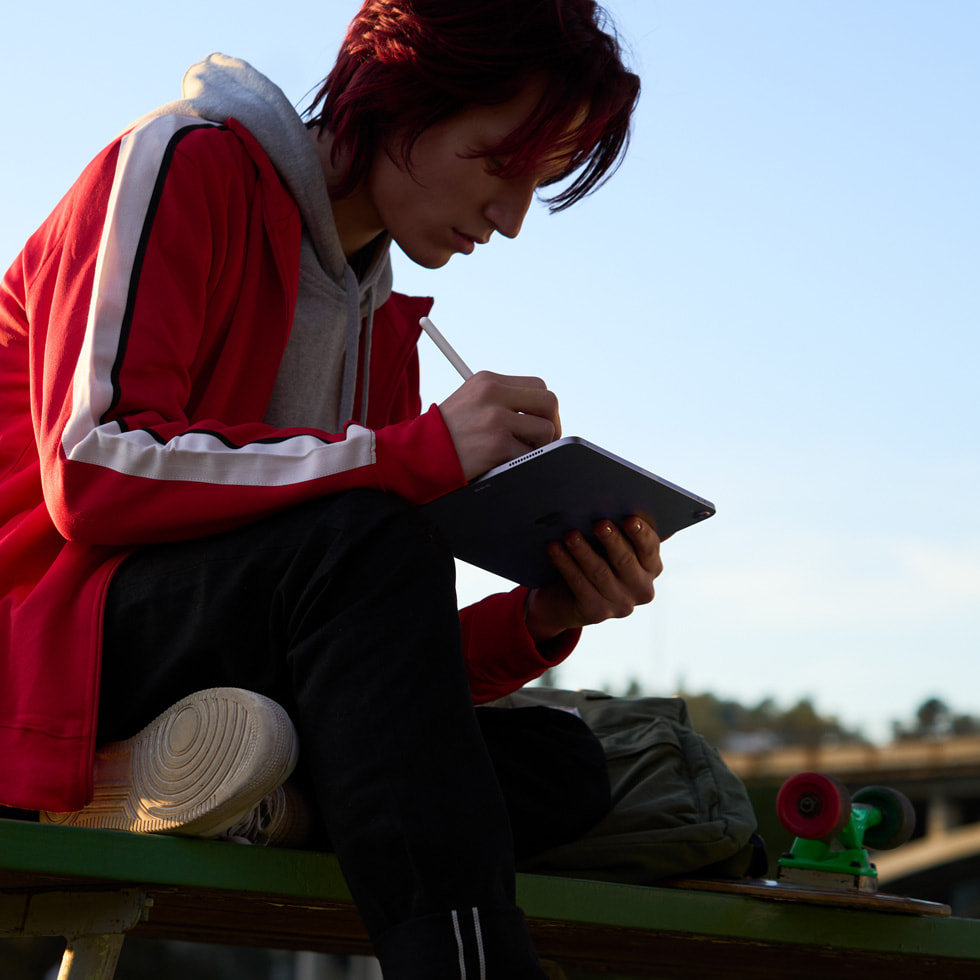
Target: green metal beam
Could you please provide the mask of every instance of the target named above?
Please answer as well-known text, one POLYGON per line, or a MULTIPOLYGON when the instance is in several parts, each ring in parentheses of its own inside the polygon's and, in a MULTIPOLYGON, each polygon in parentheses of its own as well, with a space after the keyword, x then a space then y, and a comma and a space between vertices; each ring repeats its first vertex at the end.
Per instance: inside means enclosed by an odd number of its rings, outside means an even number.
MULTIPOLYGON (((877 953, 974 960, 980 977, 980 920, 913 916, 812 906, 731 895, 530 875, 518 875, 518 901, 530 919, 747 943, 784 943, 877 953)), ((333 854, 259 848, 190 839, 79 829, 0 820, 0 889, 13 889, 72 880, 90 885, 105 882, 154 888, 213 889, 228 895, 281 896, 298 905, 305 902, 351 903, 351 897, 333 854)))

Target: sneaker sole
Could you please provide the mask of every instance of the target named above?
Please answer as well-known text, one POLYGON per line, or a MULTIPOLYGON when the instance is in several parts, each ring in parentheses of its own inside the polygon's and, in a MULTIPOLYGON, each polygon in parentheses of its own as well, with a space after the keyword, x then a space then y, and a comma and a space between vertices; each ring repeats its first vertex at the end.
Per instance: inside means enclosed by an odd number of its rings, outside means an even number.
POLYGON ((282 706, 260 694, 235 688, 215 688, 192 694, 171 707, 132 738, 103 746, 96 754, 94 799, 81 810, 68 813, 41 813, 43 823, 150 833, 164 833, 203 837, 217 835, 239 821, 266 795, 274 791, 291 773, 298 758, 298 740, 292 723, 282 706))

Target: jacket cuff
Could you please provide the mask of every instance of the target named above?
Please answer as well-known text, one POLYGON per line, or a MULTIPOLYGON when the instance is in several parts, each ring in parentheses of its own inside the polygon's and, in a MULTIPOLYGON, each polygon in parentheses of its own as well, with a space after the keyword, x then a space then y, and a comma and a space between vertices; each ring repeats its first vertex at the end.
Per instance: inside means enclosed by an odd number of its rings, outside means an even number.
POLYGON ((415 504, 423 504, 465 484, 466 480, 455 448, 438 406, 432 405, 427 412, 415 418, 378 429, 375 433, 376 462, 383 489, 396 494, 415 504))
POLYGON ((521 586, 510 592, 493 595, 462 610, 460 614, 464 656, 474 702, 480 703, 501 697, 516 690, 566 659, 575 647, 581 633, 580 629, 568 630, 538 646, 527 630, 524 615, 525 603, 530 590, 521 586))

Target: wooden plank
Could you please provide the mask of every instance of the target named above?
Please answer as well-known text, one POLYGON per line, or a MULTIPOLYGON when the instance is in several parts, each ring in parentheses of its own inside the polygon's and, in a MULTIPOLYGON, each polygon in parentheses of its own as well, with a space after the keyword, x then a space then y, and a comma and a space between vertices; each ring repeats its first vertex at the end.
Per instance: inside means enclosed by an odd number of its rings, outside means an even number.
MULTIPOLYGON (((643 977, 775 977, 779 976, 857 978, 872 970, 890 977, 918 977, 932 973, 954 980, 980 977, 980 920, 908 916, 773 902, 746 896, 519 874, 518 895, 540 954, 575 970, 643 977)), ((0 888, 7 891, 73 887, 80 890, 140 886, 154 900, 147 922, 137 925, 133 935, 341 953, 369 953, 368 939, 333 855, 246 847, 232 844, 0 821, 0 888)))

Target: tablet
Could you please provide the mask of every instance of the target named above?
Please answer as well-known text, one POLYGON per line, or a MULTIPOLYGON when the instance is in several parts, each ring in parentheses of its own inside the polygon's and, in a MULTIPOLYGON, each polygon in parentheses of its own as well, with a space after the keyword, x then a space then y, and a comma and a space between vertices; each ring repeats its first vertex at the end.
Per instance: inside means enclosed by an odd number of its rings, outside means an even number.
POLYGON ((635 514, 654 525, 662 539, 715 514, 715 505, 581 438, 571 436, 560 439, 491 470, 464 486, 425 505, 423 509, 446 534, 456 557, 525 586, 540 587, 560 578, 547 556, 546 545, 571 530, 580 530, 603 553, 590 529, 602 518, 618 523, 635 514))

